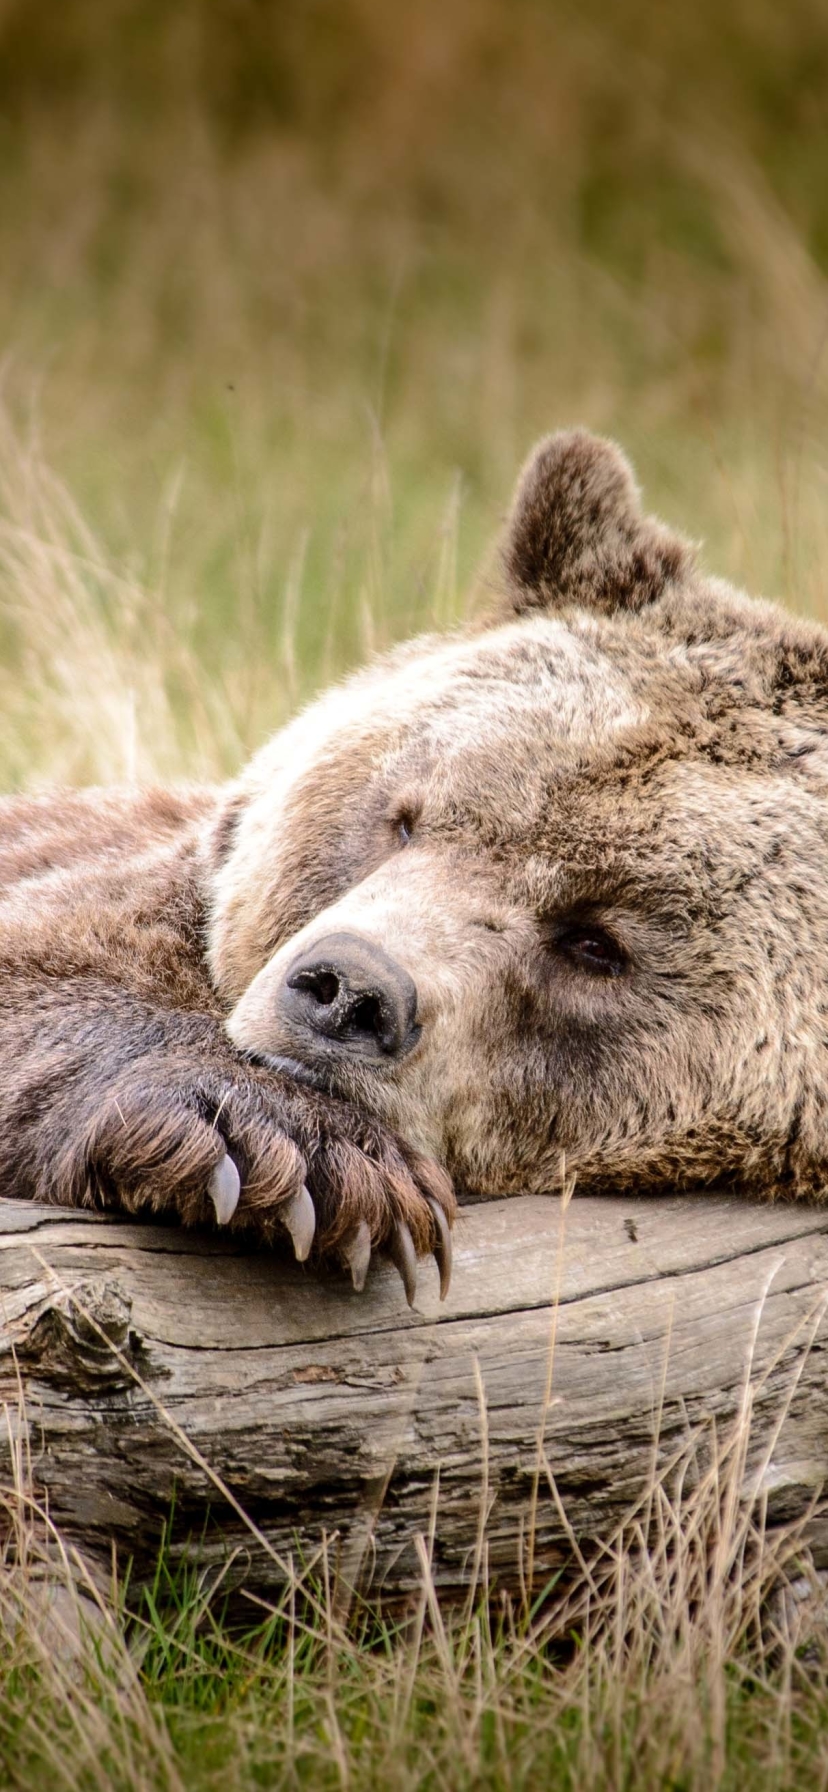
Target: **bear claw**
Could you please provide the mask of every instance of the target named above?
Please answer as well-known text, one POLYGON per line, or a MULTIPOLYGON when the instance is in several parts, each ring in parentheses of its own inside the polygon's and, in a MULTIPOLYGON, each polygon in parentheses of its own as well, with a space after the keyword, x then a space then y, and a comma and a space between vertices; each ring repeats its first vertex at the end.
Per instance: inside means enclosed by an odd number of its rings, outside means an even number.
POLYGON ((364 1289, 371 1257, 371 1234, 367 1221, 361 1220, 345 1242, 343 1249, 343 1255, 350 1270, 353 1287, 359 1293, 364 1289))
POLYGON ((289 1233, 292 1240, 296 1259, 302 1263, 306 1260, 310 1252, 316 1229, 316 1216, 313 1201, 307 1186, 303 1185, 280 1209, 279 1217, 289 1233))
POLYGON ((445 1213, 436 1199, 427 1195, 425 1198, 433 1216, 438 1236, 433 1253, 439 1272, 440 1284, 440 1301, 445 1300, 450 1286, 453 1263, 453 1254, 451 1233, 445 1213))
POLYGON ((209 1179, 207 1191, 214 1207, 218 1225, 223 1226, 229 1223, 237 1207, 240 1193, 240 1179, 238 1169, 230 1156, 225 1153, 214 1167, 209 1179))
POLYGON ((392 1233, 389 1249, 391 1257, 401 1277, 409 1307, 413 1307, 417 1289, 417 1259, 412 1237, 408 1226, 404 1220, 398 1220, 392 1233))

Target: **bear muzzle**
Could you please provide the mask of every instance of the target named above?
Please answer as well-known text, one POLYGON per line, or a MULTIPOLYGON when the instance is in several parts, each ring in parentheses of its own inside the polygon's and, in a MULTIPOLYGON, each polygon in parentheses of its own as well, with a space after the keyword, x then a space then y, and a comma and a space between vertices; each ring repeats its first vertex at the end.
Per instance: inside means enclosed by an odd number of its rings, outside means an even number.
POLYGON ((321 1053, 326 1062, 346 1058, 379 1062, 401 1058, 415 1046, 421 1030, 417 1023, 418 990, 411 976, 372 939, 339 931, 322 937, 291 962, 273 993, 273 1021, 283 1040, 305 1063, 321 1053))

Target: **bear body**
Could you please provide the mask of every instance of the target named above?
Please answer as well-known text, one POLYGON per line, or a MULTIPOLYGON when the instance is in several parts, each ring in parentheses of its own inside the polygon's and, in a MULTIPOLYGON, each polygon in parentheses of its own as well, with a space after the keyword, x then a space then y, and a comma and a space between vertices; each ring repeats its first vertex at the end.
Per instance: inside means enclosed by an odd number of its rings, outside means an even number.
POLYGON ((688 545, 642 512, 629 468, 614 446, 578 432, 543 441, 523 471, 506 535, 496 613, 467 633, 413 642, 322 698, 265 747, 233 785, 213 790, 94 793, 8 800, 0 810, 0 1160, 6 1192, 58 1202, 176 1211, 189 1223, 209 1217, 342 1260, 361 1286, 373 1246, 390 1248, 412 1297, 415 1256, 433 1248, 447 1279, 454 1198, 558 1188, 564 1169, 583 1189, 656 1191, 722 1181, 749 1193, 820 1198, 828 1181, 828 1065, 825 982, 828 936, 828 633, 698 574, 688 545))

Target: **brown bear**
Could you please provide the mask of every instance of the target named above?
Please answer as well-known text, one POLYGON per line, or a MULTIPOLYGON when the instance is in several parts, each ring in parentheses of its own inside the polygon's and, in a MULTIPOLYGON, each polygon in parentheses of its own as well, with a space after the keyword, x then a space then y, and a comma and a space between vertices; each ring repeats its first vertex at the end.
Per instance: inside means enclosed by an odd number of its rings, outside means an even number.
POLYGON ((577 431, 543 440, 524 469, 506 532, 495 612, 468 632, 415 640, 323 697, 268 744, 229 788, 70 794, 8 800, 1 809, 0 1150, 4 1192, 53 1202, 163 1211, 255 1230, 268 1243, 286 1230, 300 1259, 313 1250, 346 1264, 361 1287, 375 1245, 391 1250, 412 1299, 417 1255, 433 1250, 447 1282, 454 1194, 482 1197, 559 1187, 562 1164, 588 1190, 668 1190, 718 1181, 754 1194, 820 1197, 828 1172, 828 633, 697 573, 689 545, 642 512, 630 469, 615 446, 577 431))

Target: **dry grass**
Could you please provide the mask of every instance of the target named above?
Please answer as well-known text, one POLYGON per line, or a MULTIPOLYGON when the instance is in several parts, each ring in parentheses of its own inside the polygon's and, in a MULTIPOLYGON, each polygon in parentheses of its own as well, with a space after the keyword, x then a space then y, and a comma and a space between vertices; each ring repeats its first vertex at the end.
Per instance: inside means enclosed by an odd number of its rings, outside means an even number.
POLYGON ((153 1585, 130 1595, 115 1577, 104 1592, 77 1552, 66 1547, 34 1492, 23 1427, 15 1414, 14 1487, 3 1497, 4 1569, 0 1584, 0 1750, 8 1786, 118 1792, 299 1785, 397 1790, 560 1787, 585 1792, 667 1786, 701 1792, 722 1787, 782 1788, 827 1786, 825 1596, 795 1530, 766 1532, 762 1503, 744 1498, 745 1465, 752 1453, 749 1397, 731 1433, 711 1449, 711 1433, 699 1431, 625 1524, 581 1565, 577 1577, 524 1611, 481 1594, 466 1613, 442 1612, 430 1579, 431 1538, 420 1539, 422 1586, 416 1606, 398 1626, 362 1609, 343 1622, 318 1556, 245 1636, 222 1623, 221 1584, 184 1566, 171 1573, 162 1551, 153 1585), (793 1575, 796 1593, 779 1593, 793 1575))
POLYGON ((636 457, 650 502, 706 543, 709 562, 747 584, 824 615, 828 460, 828 213, 823 134, 828 18, 818 0, 662 9, 654 1, 430 0, 403 14, 368 0, 278 6, 78 0, 5 0, 0 9, 0 316, 7 430, 2 449, 0 596, 15 688, 3 692, 2 780, 225 773, 300 699, 374 645, 457 612, 530 440, 543 429, 576 419, 618 435, 636 457))

